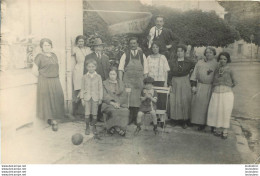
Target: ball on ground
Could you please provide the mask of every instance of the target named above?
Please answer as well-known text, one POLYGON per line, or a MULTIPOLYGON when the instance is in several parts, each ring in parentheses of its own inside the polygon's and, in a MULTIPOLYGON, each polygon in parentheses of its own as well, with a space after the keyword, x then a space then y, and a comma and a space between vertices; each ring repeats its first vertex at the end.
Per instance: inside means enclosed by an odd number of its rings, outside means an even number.
POLYGON ((79 133, 77 133, 73 135, 71 139, 73 144, 76 145, 80 145, 83 141, 83 135, 79 133))

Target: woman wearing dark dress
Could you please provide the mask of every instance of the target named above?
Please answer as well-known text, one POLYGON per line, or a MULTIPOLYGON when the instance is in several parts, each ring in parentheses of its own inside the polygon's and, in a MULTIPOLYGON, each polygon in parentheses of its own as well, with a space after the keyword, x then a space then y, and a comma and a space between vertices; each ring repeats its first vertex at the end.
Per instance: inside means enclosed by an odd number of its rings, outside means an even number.
POLYGON ((111 134, 114 134, 116 131, 119 135, 124 136, 125 134, 126 128, 128 124, 129 118, 129 112, 127 102, 127 95, 125 91, 125 87, 123 82, 121 80, 117 79, 117 69, 113 68, 112 68, 109 73, 109 78, 103 82, 103 103, 101 109, 102 113, 106 115, 107 116, 107 120, 106 127, 111 134))
POLYGON ((52 47, 52 40, 44 38, 40 41, 40 45, 42 52, 37 55, 34 61, 33 72, 38 77, 37 94, 37 117, 51 125, 53 130, 56 131, 57 129, 57 124, 56 119, 64 118, 64 96, 63 92, 59 78, 59 66, 57 56, 51 51, 52 47))
POLYGON ((195 63, 191 60, 184 56, 187 50, 187 49, 185 45, 178 45, 177 48, 177 58, 173 57, 169 62, 170 67, 170 71, 169 76, 171 88, 170 99, 170 118, 174 121, 172 122, 180 121, 183 128, 187 128, 187 123, 190 118, 191 104, 191 87, 189 77, 191 70, 195 67, 195 63))

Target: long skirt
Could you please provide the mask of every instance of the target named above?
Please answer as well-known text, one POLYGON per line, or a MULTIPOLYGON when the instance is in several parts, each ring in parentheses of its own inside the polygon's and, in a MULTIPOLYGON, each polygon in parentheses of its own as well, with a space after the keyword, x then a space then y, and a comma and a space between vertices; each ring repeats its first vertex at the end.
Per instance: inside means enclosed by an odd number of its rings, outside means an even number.
POLYGON ((191 87, 190 83, 189 78, 188 76, 185 76, 181 77, 173 77, 172 80, 172 90, 170 94, 170 118, 174 120, 187 120, 190 118, 191 100, 191 87))
POLYGON ((122 129, 126 129, 127 126, 129 121, 129 110, 126 108, 115 109, 112 105, 102 104, 102 111, 107 117, 107 121, 106 125, 107 129, 110 129, 111 127, 118 126, 122 128, 122 129), (105 105, 105 109, 104 107, 105 105))
POLYGON ((63 118, 64 116, 64 96, 63 92, 59 78, 48 78, 41 76, 40 75, 38 79, 37 94, 37 117, 44 120, 51 119, 56 119, 63 118))
POLYGON ((220 127, 225 128, 229 128, 230 126, 230 121, 232 110, 233 109, 234 97, 233 92, 215 93, 213 92, 210 102, 209 106, 208 113, 207 125, 219 128, 220 127))
POLYGON ((197 88, 197 93, 192 95, 191 110, 191 123, 202 125, 205 125, 207 120, 207 115, 209 102, 211 97, 212 87, 212 85, 210 84, 206 84, 198 83, 197 88))

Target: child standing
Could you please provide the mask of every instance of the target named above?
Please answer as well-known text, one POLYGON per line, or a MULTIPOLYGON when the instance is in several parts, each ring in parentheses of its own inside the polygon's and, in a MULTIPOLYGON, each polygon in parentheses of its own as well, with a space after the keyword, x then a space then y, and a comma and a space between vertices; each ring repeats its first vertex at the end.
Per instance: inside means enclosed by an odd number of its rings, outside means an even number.
POLYGON ((210 102, 208 112, 207 125, 211 126, 215 128, 214 133, 215 136, 221 136, 223 140, 224 139, 227 139, 228 133, 228 129, 230 126, 230 119, 233 107, 234 97, 232 90, 232 87, 236 86, 237 83, 235 78, 234 73, 230 67, 228 65, 231 61, 229 53, 225 52, 223 52, 219 54, 218 58, 219 66, 216 71, 214 76, 213 83, 213 93, 210 102))
POLYGON ((82 104, 85 110, 85 115, 86 127, 85 134, 88 135, 90 134, 90 129, 89 125, 90 121, 90 114, 92 114, 93 134, 97 134, 96 128, 98 105, 102 103, 103 94, 103 90, 102 79, 100 75, 96 73, 97 63, 95 60, 87 60, 86 65, 88 72, 83 76, 81 89, 80 96, 82 104))
POLYGON ((144 114, 146 113, 150 113, 153 119, 154 128, 153 129, 156 135, 158 131, 157 128, 157 120, 156 111, 157 93, 153 88, 153 85, 154 79, 150 77, 148 77, 144 79, 144 88, 141 93, 141 103, 139 111, 137 115, 137 127, 135 133, 135 135, 137 135, 141 129, 141 120, 144 114))

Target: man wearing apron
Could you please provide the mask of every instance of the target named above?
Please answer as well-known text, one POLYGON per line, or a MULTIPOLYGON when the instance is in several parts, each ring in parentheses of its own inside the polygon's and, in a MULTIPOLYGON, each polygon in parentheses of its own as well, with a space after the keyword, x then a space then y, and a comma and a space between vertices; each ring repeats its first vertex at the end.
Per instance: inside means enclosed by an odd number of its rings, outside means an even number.
POLYGON ((145 56, 142 51, 138 49, 138 44, 137 39, 138 38, 134 37, 129 39, 130 50, 125 52, 121 57, 118 69, 119 71, 119 79, 120 79, 125 83, 125 87, 127 88, 131 88, 131 91, 129 99, 129 106, 130 114, 129 125, 133 122, 135 122, 141 101, 140 96, 141 98, 141 92, 143 88, 143 79, 147 76, 148 72, 148 70, 147 61, 145 56))

